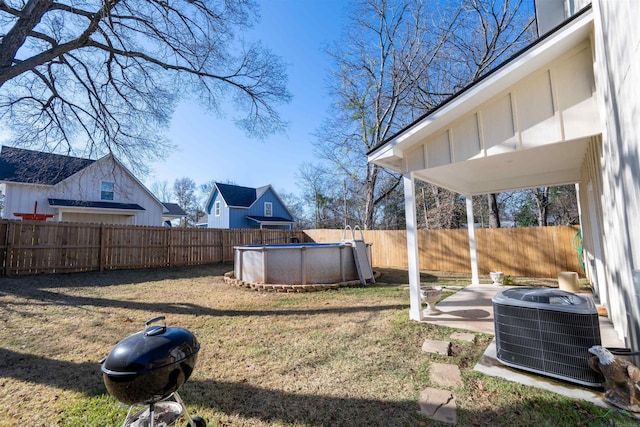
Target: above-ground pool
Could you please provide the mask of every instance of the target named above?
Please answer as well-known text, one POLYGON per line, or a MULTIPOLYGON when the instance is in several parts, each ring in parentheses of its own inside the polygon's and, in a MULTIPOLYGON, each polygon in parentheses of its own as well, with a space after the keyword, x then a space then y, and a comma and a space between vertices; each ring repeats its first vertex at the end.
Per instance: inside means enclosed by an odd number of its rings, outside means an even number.
POLYGON ((259 284, 274 284, 297 285, 332 284, 360 280, 353 252, 353 248, 350 242, 342 243, 320 243, 284 244, 234 247, 234 271, 235 279, 244 282, 259 284))

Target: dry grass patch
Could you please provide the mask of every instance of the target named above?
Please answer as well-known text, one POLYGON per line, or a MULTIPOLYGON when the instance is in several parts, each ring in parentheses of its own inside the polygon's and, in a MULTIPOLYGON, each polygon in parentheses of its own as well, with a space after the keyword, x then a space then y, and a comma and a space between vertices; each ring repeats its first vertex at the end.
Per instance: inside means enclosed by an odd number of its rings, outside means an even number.
MULTIPOLYGON (((260 293, 224 284, 223 274, 233 268, 227 264, 201 267, 7 278, 0 279, 0 415, 1 426, 121 426, 128 409, 110 397, 103 386, 99 362, 121 339, 142 329, 147 319, 164 314, 169 325, 190 329, 202 344, 194 373, 180 392, 192 415, 203 416, 211 426, 415 426, 435 424, 417 414, 419 392, 429 385, 429 368, 432 362, 456 363, 462 368, 465 385, 455 391, 461 425, 517 425, 526 419, 526 425, 586 425, 627 418, 540 391, 473 373, 472 368, 492 338, 478 333, 475 343, 457 343, 453 357, 424 354, 420 346, 425 339, 448 339, 453 329, 408 321, 407 271, 384 269, 377 285, 323 292, 294 294, 260 293)), ((425 273, 422 279, 426 283, 459 285, 468 284, 468 276, 425 273)))

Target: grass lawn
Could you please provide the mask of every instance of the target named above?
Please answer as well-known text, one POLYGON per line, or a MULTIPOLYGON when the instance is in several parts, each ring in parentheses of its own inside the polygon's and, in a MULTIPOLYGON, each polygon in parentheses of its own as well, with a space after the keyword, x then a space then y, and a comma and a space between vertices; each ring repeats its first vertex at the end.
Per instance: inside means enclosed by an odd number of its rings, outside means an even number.
MULTIPOLYGON (((459 426, 575 426, 634 425, 624 413, 592 406, 551 393, 476 373, 473 367, 493 337, 476 333, 475 343, 456 342, 452 357, 421 352, 424 339, 448 339, 455 329, 408 321, 409 300, 406 271, 383 270, 377 285, 321 292, 293 294, 257 292, 224 284, 223 273, 232 270, 231 264, 199 267, 2 278, 0 285, 0 426, 121 426, 129 409, 112 398, 104 388, 99 361, 122 339, 143 329, 146 319, 165 314, 169 326, 183 327, 195 334, 202 346, 193 375, 179 391, 191 415, 204 417, 210 426, 421 426, 440 425, 417 414, 419 391, 429 386, 429 369, 433 362, 459 364, 465 385, 455 390, 459 426)), ((465 286, 469 280, 465 275, 423 274, 423 282, 465 286)))

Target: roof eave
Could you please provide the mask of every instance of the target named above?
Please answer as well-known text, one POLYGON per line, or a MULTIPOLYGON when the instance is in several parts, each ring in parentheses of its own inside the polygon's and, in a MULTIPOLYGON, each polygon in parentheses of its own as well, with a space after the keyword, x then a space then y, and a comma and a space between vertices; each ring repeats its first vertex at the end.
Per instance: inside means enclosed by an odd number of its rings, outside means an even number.
POLYGON ((418 120, 394 135, 386 142, 368 152, 368 161, 396 171, 404 173, 403 166, 403 153, 421 141, 427 135, 435 133, 457 118, 480 105, 526 76, 559 56, 588 37, 593 20, 593 11, 589 8, 565 24, 556 31, 549 34, 487 76, 467 87, 418 120))

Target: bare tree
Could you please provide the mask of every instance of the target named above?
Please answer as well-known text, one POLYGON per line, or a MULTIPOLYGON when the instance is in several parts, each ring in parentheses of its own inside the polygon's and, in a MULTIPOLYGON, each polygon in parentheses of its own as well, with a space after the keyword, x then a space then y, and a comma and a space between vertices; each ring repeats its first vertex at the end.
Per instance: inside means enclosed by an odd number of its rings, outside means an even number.
POLYGON ((380 144, 410 118, 412 93, 426 80, 425 75, 429 66, 442 43, 440 36, 426 38, 428 23, 425 3, 417 1, 389 2, 382 0, 358 1, 351 14, 351 25, 344 39, 329 52, 335 60, 335 69, 332 82, 332 91, 337 101, 335 109, 318 133, 319 138, 316 147, 320 156, 337 166, 340 173, 359 183, 359 192, 364 198, 364 210, 363 227, 367 229, 374 227, 376 206, 388 199, 389 193, 398 188, 400 182, 398 176, 392 175, 377 166, 366 162, 366 152, 380 144))
POLYGON ((302 199, 295 194, 283 191, 278 191, 277 193, 282 200, 284 204, 289 211, 293 216, 294 222, 294 228, 298 230, 302 230, 312 228, 312 224, 304 214, 304 208, 302 199))
POLYGON ((162 181, 155 181, 150 185, 150 190, 160 201, 165 202, 172 202, 173 193, 171 189, 167 180, 162 181))
POLYGON ((12 142, 16 145, 37 145, 41 150, 80 154, 86 158, 112 152, 135 168, 144 171, 144 162, 161 156, 170 143, 161 136, 170 120, 174 107, 181 96, 193 95, 210 110, 220 112, 223 103, 230 99, 242 114, 235 121, 250 134, 259 137, 281 130, 284 124, 275 108, 279 103, 288 101, 290 96, 286 89, 286 70, 281 60, 260 44, 245 45, 236 35, 251 26, 257 20, 257 7, 253 0, 224 1, 182 0, 89 0, 81 2, 70 0, 0 0, 0 123, 12 131, 12 142))
POLYGON ((342 196, 340 189, 339 181, 335 179, 335 174, 321 165, 315 165, 306 163, 300 166, 296 174, 299 188, 302 190, 302 197, 307 207, 312 210, 308 213, 309 219, 308 223, 312 223, 314 228, 342 228, 343 224, 343 216, 340 203, 342 196))
POLYGON ((549 212, 549 216, 552 220, 553 225, 575 225, 580 223, 577 198, 575 185, 562 185, 564 186, 553 187, 550 189, 549 196, 550 203, 548 211, 549 212))
MULTIPOLYGON (((457 3, 410 0, 360 0, 352 12, 349 30, 337 46, 330 53, 336 62, 331 88, 336 101, 330 117, 318 132, 317 151, 320 156, 337 167, 338 173, 343 174, 360 183, 359 193, 364 196, 364 228, 373 228, 377 220, 376 209, 396 197, 390 197, 390 192, 399 191, 399 176, 391 174, 375 165, 366 163, 366 153, 381 144, 396 132, 492 68, 502 59, 530 40, 532 18, 521 11, 522 0, 475 0, 457 3)), ((449 202, 445 199, 438 203, 440 217, 449 202)), ((453 217, 448 221, 437 221, 452 224, 459 222, 453 217)), ((457 215, 457 210, 449 209, 451 215, 457 215)))
POLYGON ((202 211, 199 206, 196 194, 196 184, 192 179, 185 177, 175 180, 173 190, 176 200, 175 202, 187 213, 187 217, 181 220, 181 225, 185 227, 190 226, 194 226, 201 215, 202 211))
POLYGON ((548 226, 548 219, 549 197, 550 187, 539 187, 541 188, 536 188, 531 191, 537 210, 538 226, 548 226))

